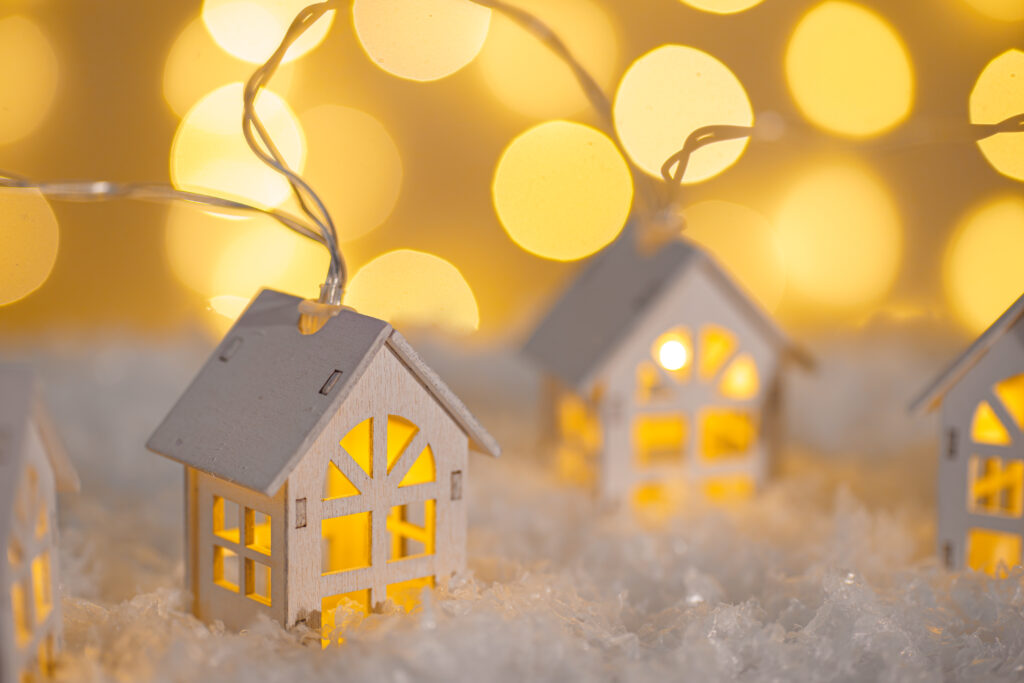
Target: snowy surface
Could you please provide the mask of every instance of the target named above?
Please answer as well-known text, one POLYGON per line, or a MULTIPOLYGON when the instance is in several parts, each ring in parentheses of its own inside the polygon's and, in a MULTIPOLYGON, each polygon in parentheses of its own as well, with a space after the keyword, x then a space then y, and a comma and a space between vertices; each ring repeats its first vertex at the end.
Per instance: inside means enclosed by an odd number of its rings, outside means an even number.
POLYGON ((725 509, 710 507, 695 495, 685 498, 675 516, 662 523, 596 507, 581 492, 557 483, 536 446, 535 375, 511 355, 476 353, 446 354, 428 346, 427 356, 506 446, 502 460, 473 459, 469 570, 412 615, 388 613, 350 619, 344 646, 321 652, 315 634, 285 631, 267 620, 240 634, 200 622, 184 612, 180 468, 144 451, 144 440, 202 362, 207 350, 200 342, 154 346, 122 343, 5 350, 0 355, 27 360, 40 369, 73 458, 81 471, 84 490, 62 503, 64 593, 67 647, 58 674, 60 680, 119 681, 537 680, 862 681, 1024 680, 1024 597, 1021 573, 1004 580, 943 571, 933 558, 933 422, 910 419, 903 410, 914 392, 955 353, 957 344, 921 343, 881 328, 852 342, 823 340, 814 347, 821 364, 815 375, 795 376, 790 388, 789 442, 777 480, 755 500, 725 509))

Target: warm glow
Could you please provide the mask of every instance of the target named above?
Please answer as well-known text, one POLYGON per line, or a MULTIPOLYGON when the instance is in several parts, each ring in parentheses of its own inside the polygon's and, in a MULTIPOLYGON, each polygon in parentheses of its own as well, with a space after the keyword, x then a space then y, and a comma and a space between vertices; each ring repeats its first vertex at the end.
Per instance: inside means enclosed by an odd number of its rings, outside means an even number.
MULTIPOLYGON (((679 45, 665 45, 651 51, 637 59, 625 73, 615 96, 614 107, 615 126, 623 145, 635 163, 646 172, 660 178, 663 163, 682 147, 688 135, 699 127, 720 124, 751 126, 754 120, 751 104, 742 84, 728 67, 711 55, 695 48, 679 45)), ((714 143, 698 150, 691 156, 684 178, 684 183, 695 183, 715 176, 734 164, 746 148, 747 138, 714 143)))
POLYGON ((684 210, 685 227, 684 236, 706 248, 725 269, 770 313, 777 308, 784 292, 786 278, 783 254, 773 227, 766 218, 759 213, 742 205, 719 200, 707 200, 688 207, 684 210))
MULTIPOLYGON (((182 120, 175 134, 171 151, 170 173, 174 185, 180 189, 213 194, 247 202, 266 208, 280 205, 290 197, 290 188, 285 178, 259 160, 245 142, 241 128, 243 109, 243 87, 241 83, 233 83, 214 90, 192 107, 182 120)), ((294 171, 302 172, 305 160, 305 139, 297 118, 282 98, 270 91, 263 91, 257 102, 256 110, 284 158, 294 171)))
POLYGON ((344 302, 362 314, 380 318, 399 325, 445 328, 454 332, 464 333, 479 329, 479 313, 472 289, 457 268, 449 262, 432 254, 408 249, 399 249, 381 255, 360 268, 351 279, 347 288, 344 302))
POLYGON ((307 138, 316 143, 310 145, 304 176, 325 202, 336 224, 341 242, 349 241, 368 233, 386 220, 396 203, 402 182, 403 170, 398 148, 384 126, 372 116, 357 109, 332 105, 322 105, 302 114, 301 122, 307 138))
POLYGON ((212 310, 222 316, 232 321, 236 320, 243 313, 250 300, 243 297, 231 295, 221 295, 210 298, 209 303, 212 310))
POLYGON ((1002 424, 991 405, 986 401, 982 401, 976 408, 972 421, 971 438, 974 443, 1004 446, 1011 444, 1011 439, 1006 427, 1002 424))
POLYGON ((1024 512, 1024 461, 1005 461, 998 457, 984 457, 972 454, 968 467, 968 483, 969 491, 967 508, 969 512, 991 515, 997 515, 1020 518, 1024 512))
POLYGON ((700 454, 703 459, 714 461, 725 459, 745 458, 750 455, 749 450, 754 446, 757 439, 757 429, 753 416, 747 413, 725 409, 708 409, 701 415, 701 437, 700 454))
POLYGON ((745 473, 735 475, 725 475, 709 477, 703 484, 705 496, 710 500, 717 503, 730 503, 748 499, 752 497, 757 489, 754 479, 745 473))
POLYGON ((466 0, 355 0, 353 7, 353 21, 358 38, 370 59, 385 71, 400 77, 417 81, 433 81, 454 73, 472 61, 480 51, 488 34, 491 10, 466 0))
POLYGON ((637 466, 644 467, 683 464, 688 438, 688 427, 686 417, 678 413, 669 413, 665 414, 640 414, 633 421, 633 445, 637 466))
MULTIPOLYGON (((1024 51, 1012 48, 990 61, 978 78, 969 98, 970 121, 977 124, 993 124, 1024 112, 1024 51)), ((1024 135, 1017 128, 1017 132, 1003 132, 978 141, 978 145, 984 156, 997 171, 1016 180, 1024 180, 1024 135)), ((1015 0, 1023 17, 1024 13, 1024 2, 1015 0)))
POLYGON ((684 3, 694 8, 718 14, 731 14, 743 11, 760 4, 763 0, 680 0, 684 3))
POLYGON ((675 340, 670 340, 663 343, 660 347, 658 353, 658 359, 660 364, 666 369, 672 371, 681 369, 688 362, 688 351, 681 341, 675 340))
POLYGON ((874 305, 888 292, 895 278, 902 251, 902 226, 893 201, 882 182, 867 168, 853 163, 835 163, 810 169, 798 179, 784 197, 775 222, 786 263, 789 288, 802 299, 816 308, 848 313, 874 305))
POLYGON ((1006 195, 985 202, 968 213, 959 223, 946 249, 943 266, 943 279, 947 298, 958 321, 970 332, 976 334, 984 330, 1024 292, 1024 274, 1019 257, 1024 251, 1024 198, 1016 195, 1006 195))
POLYGON ((964 0, 975 9, 990 18, 1003 21, 1010 22, 1024 20, 1024 4, 1019 0, 964 0))
POLYGON ((733 360, 723 374, 719 386, 720 391, 723 396, 736 400, 748 400, 754 398, 760 389, 759 378, 757 367, 752 357, 745 353, 733 360))
POLYGON ((31 294, 45 282, 53 269, 57 257, 59 242, 59 230, 56 218, 50 205, 39 191, 26 189, 4 189, 0 194, 0 306, 15 302, 31 294))
POLYGON ((967 564, 969 568, 995 576, 1006 577, 1006 571, 1020 564, 1021 560, 1021 537, 1016 534, 977 528, 973 528, 968 531, 967 538, 967 564))
MULTIPOLYGON (((214 41, 198 16, 185 27, 176 39, 168 54, 164 67, 163 82, 164 98, 174 113, 181 117, 204 95, 227 83, 242 81, 249 77, 253 69, 252 65, 225 52, 214 41)), ((273 84, 275 91, 281 94, 287 94, 292 80, 293 70, 290 66, 283 66, 274 76, 273 84)))
POLYGON ((552 121, 535 126, 515 138, 504 151, 495 170, 492 192, 495 207, 501 223, 514 242, 531 253, 552 260, 569 261, 585 257, 608 245, 621 231, 628 217, 633 193, 631 176, 627 164, 611 140, 598 130, 582 124, 564 121, 552 121))
MULTIPOLYGON (((502 14, 495 14, 484 46, 477 61, 485 83, 504 106, 527 116, 542 119, 573 115, 587 108, 588 101, 568 66, 532 34, 502 14)), ((608 89, 612 88, 619 53, 616 29, 606 10, 592 0, 516 0, 515 5, 532 13, 551 27, 565 42, 571 52, 587 69, 601 85, 608 89)))
POLYGON ((0 18, 0 64, 4 65, 0 70, 0 145, 8 144, 24 138, 33 132, 44 122, 53 102, 57 87, 59 70, 57 57, 49 39, 31 19, 18 15, 0 18))
POLYGON ((798 107, 811 122, 832 132, 853 137, 865 137, 882 133, 904 120, 910 112, 914 94, 914 76, 909 56, 900 36, 883 17, 855 3, 831 0, 815 7, 800 20, 788 44, 785 59, 786 80, 798 107))
MULTIPOLYGON (((313 3, 308 0, 204 0, 201 17, 209 33, 220 47, 230 54, 249 63, 263 63, 277 48, 295 17, 304 8, 313 3)), ((291 61, 305 54, 322 42, 332 24, 335 12, 330 10, 305 32, 289 49, 285 56, 285 61, 291 61)))

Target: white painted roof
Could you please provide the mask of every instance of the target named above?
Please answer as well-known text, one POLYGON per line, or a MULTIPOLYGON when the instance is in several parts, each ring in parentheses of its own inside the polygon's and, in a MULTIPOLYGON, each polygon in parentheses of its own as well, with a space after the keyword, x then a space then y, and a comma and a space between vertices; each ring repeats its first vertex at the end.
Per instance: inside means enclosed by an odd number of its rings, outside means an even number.
POLYGON ((498 456, 501 448, 451 391, 388 323, 347 309, 334 316, 315 334, 303 336, 298 327, 300 298, 268 289, 260 292, 225 337, 146 444, 150 450, 191 467, 271 496, 278 490, 341 405, 378 350, 386 343, 467 434, 473 449, 498 456), (335 372, 341 374, 326 395, 320 391, 335 372))

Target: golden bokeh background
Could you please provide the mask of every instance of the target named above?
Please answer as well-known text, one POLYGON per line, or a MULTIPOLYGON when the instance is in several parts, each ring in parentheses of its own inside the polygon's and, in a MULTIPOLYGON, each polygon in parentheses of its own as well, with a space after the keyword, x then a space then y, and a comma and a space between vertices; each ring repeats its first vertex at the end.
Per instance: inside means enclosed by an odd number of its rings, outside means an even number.
MULTIPOLYGON (((703 149, 694 157, 680 194, 693 239, 705 245, 794 332, 856 327, 885 309, 937 314, 975 335, 1024 289, 1018 257, 1024 244, 1024 133, 1002 133, 978 144, 970 127, 1024 111, 1023 13, 1018 0, 935 0, 926 3, 877 0, 522 0, 556 27, 614 101, 625 154, 647 171, 656 171, 658 157, 698 124, 756 122, 756 136, 703 149)), ((620 232, 630 194, 615 147, 597 133, 579 156, 509 149, 529 131, 613 131, 586 104, 565 68, 520 27, 462 0, 359 0, 316 28, 274 79, 260 106, 286 154, 320 191, 336 218, 353 281, 350 304, 416 327, 430 322, 478 343, 508 343, 520 339, 589 254, 620 232), (498 177, 502 158, 516 161, 515 179, 498 177), (527 221, 521 226, 502 225, 501 214, 527 221)), ((206 187, 295 213, 279 182, 240 153, 240 84, 272 47, 292 1, 200 0, 169 3, 6 0, 0 7, 0 168, 35 178, 176 182, 183 187, 206 187)), ((62 334, 112 329, 161 337, 194 328, 216 336, 258 287, 269 285, 313 297, 328 261, 321 249, 266 219, 212 216, 192 207, 122 202, 77 205, 26 195, 0 197, 0 334, 62 334)), ((638 169, 634 202, 655 181, 638 169)))

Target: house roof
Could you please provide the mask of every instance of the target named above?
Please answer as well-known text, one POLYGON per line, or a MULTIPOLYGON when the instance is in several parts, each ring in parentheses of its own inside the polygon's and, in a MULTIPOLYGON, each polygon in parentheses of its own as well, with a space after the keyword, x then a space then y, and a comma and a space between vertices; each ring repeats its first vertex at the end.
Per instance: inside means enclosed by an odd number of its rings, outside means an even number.
POLYGON ((150 450, 191 467, 269 495, 278 490, 330 420, 365 371, 377 351, 387 344, 467 434, 472 448, 496 456, 501 448, 452 392, 388 323, 344 308, 313 335, 302 335, 298 327, 300 298, 268 289, 260 292, 230 330, 146 444, 150 450), (333 375, 337 378, 326 395, 320 391, 333 375))
POLYGON ((542 321, 524 347, 524 352, 569 386, 584 389, 599 372, 601 365, 646 312, 649 305, 683 273, 693 268, 701 268, 755 320, 766 335, 804 364, 811 364, 810 357, 792 343, 773 321, 702 248, 685 239, 671 241, 649 255, 641 253, 634 245, 635 238, 631 231, 624 231, 622 236, 587 264, 542 321))
POLYGON ((1005 333, 1011 329, 1024 313, 1024 293, 942 373, 910 404, 910 411, 917 413, 928 412, 936 408, 945 394, 965 375, 973 368, 1005 333))

